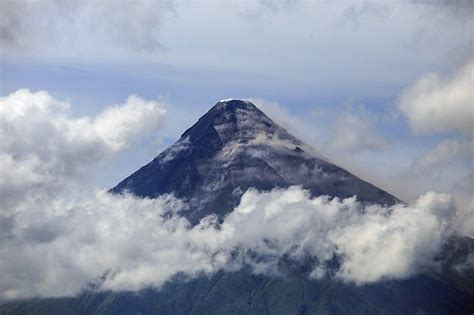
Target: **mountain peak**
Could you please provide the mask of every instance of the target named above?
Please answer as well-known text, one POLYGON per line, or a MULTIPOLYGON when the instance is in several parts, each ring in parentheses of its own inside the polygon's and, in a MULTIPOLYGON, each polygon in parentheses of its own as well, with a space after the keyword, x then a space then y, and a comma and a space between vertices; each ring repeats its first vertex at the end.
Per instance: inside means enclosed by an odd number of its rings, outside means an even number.
POLYGON ((219 101, 212 107, 210 111, 221 111, 234 112, 238 110, 251 111, 259 110, 258 109, 251 101, 238 99, 228 98, 229 99, 224 99, 219 101))
POLYGON ((219 139, 222 143, 226 143, 230 141, 237 140, 245 141, 254 139, 257 134, 262 133, 272 134, 286 132, 285 130, 277 125, 251 102, 247 100, 228 99, 220 101, 213 106, 205 115, 200 118, 198 122, 184 133, 181 138, 188 138, 194 142, 193 140, 199 141, 205 134, 208 139, 201 139, 208 141, 211 134, 216 132, 219 139))
POLYGON ((155 197, 161 194, 170 193, 187 201, 190 207, 189 211, 185 214, 192 224, 197 224, 200 219, 211 213, 223 217, 237 205, 244 191, 250 188, 262 190, 270 190, 277 187, 283 188, 298 185, 308 190, 313 196, 326 195, 333 197, 345 198, 357 195, 358 200, 371 203, 390 204, 397 202, 396 198, 324 159, 315 151, 274 122, 249 101, 229 99, 217 103, 190 128, 186 130, 178 141, 161 153, 156 158, 113 188, 113 192, 129 191, 138 196, 145 197, 155 197))

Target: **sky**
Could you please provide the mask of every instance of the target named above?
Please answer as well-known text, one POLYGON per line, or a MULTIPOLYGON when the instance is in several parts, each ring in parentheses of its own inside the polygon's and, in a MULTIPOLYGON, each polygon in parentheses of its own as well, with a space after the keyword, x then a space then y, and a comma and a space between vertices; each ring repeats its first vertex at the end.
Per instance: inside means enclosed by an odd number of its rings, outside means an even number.
MULTIPOLYGON (((108 189, 148 162, 161 151, 179 139, 180 135, 220 99, 235 98, 250 99, 270 117, 335 163, 394 194, 412 206, 430 203, 422 210, 434 217, 434 223, 424 230, 409 231, 410 240, 428 231, 444 232, 443 218, 431 204, 456 205, 456 228, 468 234, 473 232, 474 145, 473 140, 474 112, 473 76, 474 10, 472 1, 435 0, 431 1, 311 1, 289 0, 222 1, 138 0, 134 1, 7 0, 0 2, 0 95, 2 103, 2 206, 11 209, 29 208, 37 195, 51 195, 64 188, 64 196, 53 201, 55 205, 80 197, 71 194, 78 182, 97 189, 108 189)), ((0 287, 1 296, 27 296, 48 288, 55 294, 56 286, 41 282, 29 292, 24 291, 28 285, 8 279, 12 286, 0 287)), ((409 265, 370 275, 359 269, 362 279, 377 279, 385 275, 408 275, 409 265)), ((63 225, 53 220, 58 228, 22 232, 23 237, 49 238, 63 225)), ((79 268, 78 278, 90 280, 97 271, 88 264, 79 268)), ((104 206, 103 197, 95 196, 84 205, 82 201, 74 206, 91 210, 90 204, 104 206)), ((345 235, 343 230, 339 236, 325 234, 327 239, 340 247, 345 235)), ((108 283, 109 287, 119 288, 138 275, 131 273, 121 282, 108 283)), ((347 269, 360 268, 366 258, 350 261, 347 269)), ((33 252, 31 247, 25 247, 20 254, 28 256, 33 252)), ((349 230, 362 228, 351 221, 346 224, 349 230)), ((25 223, 37 217, 28 211, 25 223)), ((396 224, 409 218, 395 217, 392 224, 396 224)), ((109 266, 113 262, 100 262, 100 266, 109 266)), ((67 215, 69 220, 86 219, 67 215)), ((347 247, 348 256, 356 249, 347 247)), ((0 251, 8 254, 7 244, 0 251)), ((67 241, 80 237, 74 233, 67 241)), ((97 248, 107 247, 101 241, 97 248)), ((1 224, 14 224, 6 219, 1 224)), ((166 277, 158 274, 158 282, 166 277)), ((314 202, 306 201, 310 209, 314 202)), ((418 257, 408 262, 418 263, 418 257)))

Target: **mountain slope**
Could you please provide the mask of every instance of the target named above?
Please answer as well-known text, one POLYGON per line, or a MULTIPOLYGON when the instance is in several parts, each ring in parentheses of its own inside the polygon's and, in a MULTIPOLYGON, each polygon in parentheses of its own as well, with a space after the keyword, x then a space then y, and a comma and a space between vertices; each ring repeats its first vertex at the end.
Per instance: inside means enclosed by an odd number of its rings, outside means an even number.
POLYGON ((186 131, 176 143, 161 153, 152 161, 117 185, 112 191, 116 193, 128 191, 141 197, 153 197, 165 193, 171 193, 190 202, 190 211, 184 214, 192 223, 196 223, 203 217, 211 213, 215 213, 222 216, 229 212, 239 203, 241 196, 250 186, 261 190, 269 190, 276 187, 286 188, 292 185, 300 185, 309 190, 314 196, 323 195, 344 198, 356 195, 360 201, 373 203, 390 204, 397 202, 396 198, 380 189, 360 179, 343 169, 331 163, 308 146, 275 123, 249 101, 227 100, 218 103, 194 125, 186 131))

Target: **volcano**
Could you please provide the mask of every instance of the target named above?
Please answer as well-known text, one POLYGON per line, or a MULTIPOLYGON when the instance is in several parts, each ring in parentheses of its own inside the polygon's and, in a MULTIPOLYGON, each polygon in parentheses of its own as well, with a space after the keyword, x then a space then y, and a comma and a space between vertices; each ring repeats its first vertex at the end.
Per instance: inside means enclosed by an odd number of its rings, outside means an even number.
MULTIPOLYGON (((285 277, 257 274, 246 268, 236 271, 220 271, 214 274, 191 278, 179 274, 159 289, 151 288, 137 292, 116 292, 88 289, 78 296, 69 298, 38 299, 6 303, 0 307, 0 314, 380 314, 472 314, 474 307, 474 270, 461 273, 450 267, 467 258, 474 250, 473 239, 459 236, 451 241, 439 256, 440 270, 426 270, 406 280, 389 280, 363 285, 346 283, 330 278, 316 279, 309 277, 309 270, 305 264, 294 265, 282 258, 281 266, 286 270, 285 277)), ((354 196, 363 204, 393 205, 401 201, 387 192, 361 179, 333 163, 274 122, 253 104, 244 100, 222 100, 215 105, 190 128, 184 132, 178 141, 161 153, 150 162, 112 188, 110 192, 116 194, 128 192, 140 197, 154 198, 164 194, 173 194, 190 205, 181 214, 194 226, 211 213, 222 219, 238 205, 244 192, 250 188, 265 191, 297 185, 309 191, 312 196, 326 195, 332 198, 344 198, 354 196)))
POLYGON ((255 188, 262 191, 299 185, 311 192, 313 196, 325 195, 333 197, 346 198, 356 195, 359 201, 378 204, 391 205, 399 201, 394 196, 364 181, 345 170, 333 164, 320 154, 274 122, 249 101, 239 100, 225 100, 219 102, 200 118, 198 122, 182 134, 178 141, 160 154, 155 159, 121 182, 110 191, 117 193, 127 191, 141 197, 155 197, 165 193, 170 193, 190 203, 190 211, 182 214, 194 224, 207 215, 214 214, 222 217, 238 205, 242 194, 249 188, 255 188))

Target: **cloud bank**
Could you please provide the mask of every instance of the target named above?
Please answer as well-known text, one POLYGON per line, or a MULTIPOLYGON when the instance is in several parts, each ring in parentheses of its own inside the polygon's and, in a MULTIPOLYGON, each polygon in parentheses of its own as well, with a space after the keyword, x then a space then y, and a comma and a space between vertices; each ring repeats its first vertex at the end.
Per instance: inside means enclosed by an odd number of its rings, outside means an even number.
POLYGON ((314 260, 311 276, 317 278, 328 275, 328 265, 336 256, 340 261, 340 267, 335 274, 336 279, 362 284, 388 279, 400 279, 408 277, 423 268, 433 266, 433 259, 447 237, 451 234, 450 221, 456 212, 450 196, 430 193, 423 196, 412 205, 383 208, 375 206, 365 208, 353 198, 342 200, 330 200, 325 197, 311 198, 307 192, 298 187, 292 187, 287 190, 275 190, 263 193, 251 190, 244 194, 240 205, 219 224, 216 217, 210 215, 193 227, 177 212, 187 206, 169 195, 154 199, 138 199, 132 196, 116 196, 103 192, 92 194, 62 194, 48 200, 27 199, 10 214, 2 213, 0 220, 2 227, 0 251, 0 297, 8 298, 73 295, 93 284, 99 289, 122 290, 138 290, 148 287, 158 287, 180 272, 192 277, 222 270, 235 270, 244 266, 251 266, 256 273, 279 274, 279 261, 283 256, 297 263, 309 258, 314 260))
POLYGON ((453 231, 452 223, 457 214, 452 198, 445 194, 427 193, 410 205, 396 205, 390 208, 362 205, 355 197, 342 200, 325 197, 312 198, 308 192, 299 187, 261 192, 251 189, 243 194, 240 204, 220 222, 215 216, 207 216, 197 225, 193 226, 179 214, 189 206, 172 196, 164 195, 154 199, 140 199, 130 195, 112 195, 102 190, 89 187, 83 179, 89 168, 107 155, 120 150, 135 138, 160 124, 165 111, 160 103, 131 97, 122 105, 111 107, 94 117, 73 118, 68 114, 69 103, 56 100, 47 93, 21 90, 1 99, 1 153, 0 166, 2 179, 0 213, 0 295, 1 299, 73 295, 93 285, 97 289, 124 290, 138 290, 148 287, 159 287, 179 272, 191 277, 223 270, 235 270, 249 265, 254 272, 276 275, 285 272, 278 267, 282 256, 299 264, 311 258, 311 277, 317 278, 330 276, 343 281, 359 284, 369 283, 387 279, 402 279, 436 263, 433 258, 453 231), (330 267, 335 258, 339 261, 339 268, 330 267))
POLYGON ((329 127, 332 132, 332 136, 329 142, 329 147, 333 150, 337 152, 345 151, 354 154, 367 151, 379 151, 385 149, 389 146, 389 142, 382 136, 380 132, 376 130, 375 125, 370 117, 362 108, 357 111, 348 111, 336 119, 333 125, 329 127))
POLYGON ((474 61, 471 61, 462 67, 451 78, 442 78, 437 74, 429 74, 422 77, 404 91, 400 98, 399 107, 401 111, 407 118, 411 127, 416 131, 422 133, 433 133, 440 132, 459 131, 469 133, 473 132, 474 124, 474 94, 473 89, 474 65, 474 61))

